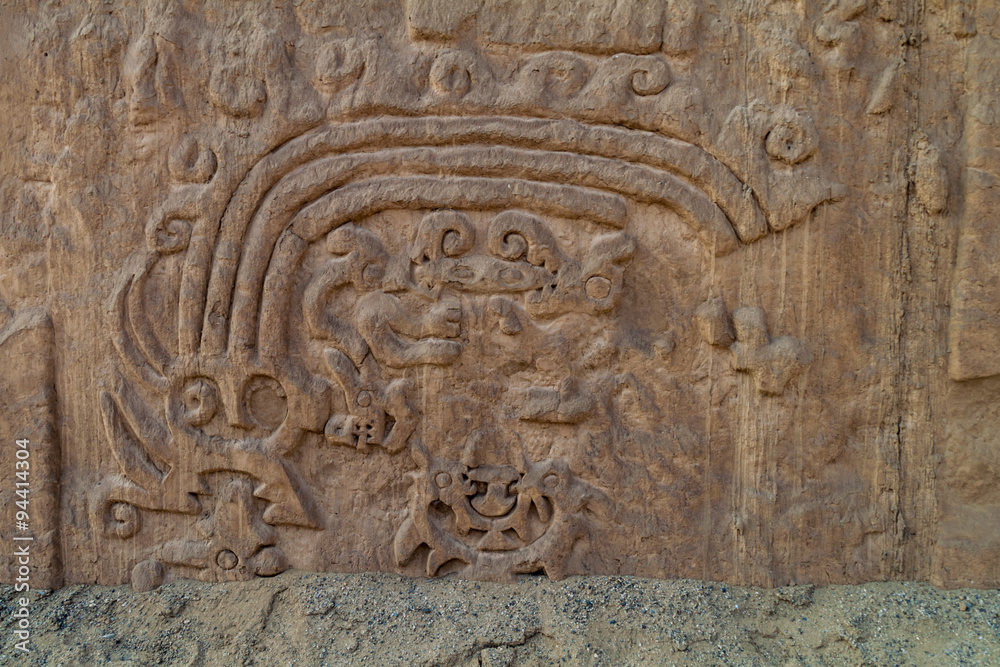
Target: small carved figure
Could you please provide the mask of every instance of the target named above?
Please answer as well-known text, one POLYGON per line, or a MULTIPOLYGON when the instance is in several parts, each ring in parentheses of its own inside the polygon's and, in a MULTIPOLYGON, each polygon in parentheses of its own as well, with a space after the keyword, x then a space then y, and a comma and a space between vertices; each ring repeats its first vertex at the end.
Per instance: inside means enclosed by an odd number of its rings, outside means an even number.
POLYGON ((515 574, 543 569, 551 578, 563 578, 563 562, 575 542, 587 532, 581 513, 585 508, 606 509, 609 500, 599 489, 573 476, 564 460, 548 460, 535 463, 522 455, 515 465, 467 465, 431 456, 423 445, 417 444, 410 449, 421 470, 410 474, 412 482, 409 514, 397 532, 394 544, 396 562, 401 566, 410 561, 420 545, 425 544, 432 549, 427 556, 426 574, 433 577, 445 563, 456 561, 465 564, 465 576, 507 580, 515 574), (445 515, 436 508, 447 509, 445 515))
POLYGON ((788 382, 798 375, 812 360, 812 356, 801 341, 788 335, 772 339, 768 335, 764 310, 760 308, 742 307, 733 312, 732 317, 736 338, 730 349, 733 354, 733 368, 739 371, 751 373, 760 392, 764 394, 779 395, 783 393, 788 382))
POLYGON ((411 382, 399 379, 386 384, 377 375, 377 371, 373 370, 374 363, 365 364, 360 372, 342 352, 329 348, 326 353, 326 362, 335 379, 343 390, 349 414, 335 414, 328 421, 324 431, 328 442, 354 447, 363 453, 368 451, 368 445, 381 445, 392 454, 400 451, 406 444, 416 425, 416 412, 409 406, 408 396, 412 389, 411 382))

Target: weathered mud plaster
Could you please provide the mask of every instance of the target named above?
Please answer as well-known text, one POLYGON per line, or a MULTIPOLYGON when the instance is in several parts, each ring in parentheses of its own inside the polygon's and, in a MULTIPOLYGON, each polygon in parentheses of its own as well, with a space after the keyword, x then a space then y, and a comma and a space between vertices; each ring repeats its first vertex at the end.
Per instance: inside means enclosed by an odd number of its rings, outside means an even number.
MULTIPOLYGON (((992 3, 839 0, 834 2, 580 2, 492 0, 250 3, 110 0, 88 4, 3 2, 0 150, 0 385, 1 543, 33 536, 33 586, 130 582, 141 591, 184 576, 216 581, 270 576, 289 568, 509 580, 519 574, 617 574, 714 579, 758 586, 916 578, 950 586, 1000 586, 1000 163, 999 14, 992 3), (16 439, 30 440, 30 522, 16 524, 16 439)), ((5 550, 0 580, 13 581, 18 565, 5 550)))

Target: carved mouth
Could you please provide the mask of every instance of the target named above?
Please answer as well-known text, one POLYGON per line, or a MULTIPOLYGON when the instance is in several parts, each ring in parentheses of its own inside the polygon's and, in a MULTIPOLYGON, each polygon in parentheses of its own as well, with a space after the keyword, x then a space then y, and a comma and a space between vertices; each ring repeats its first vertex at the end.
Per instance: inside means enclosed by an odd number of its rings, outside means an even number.
POLYGON ((517 493, 516 484, 520 476, 516 469, 510 466, 502 466, 484 465, 469 470, 468 475, 469 479, 476 483, 478 493, 471 498, 470 502, 474 510, 485 517, 496 518, 502 517, 510 513, 517 504, 517 493))

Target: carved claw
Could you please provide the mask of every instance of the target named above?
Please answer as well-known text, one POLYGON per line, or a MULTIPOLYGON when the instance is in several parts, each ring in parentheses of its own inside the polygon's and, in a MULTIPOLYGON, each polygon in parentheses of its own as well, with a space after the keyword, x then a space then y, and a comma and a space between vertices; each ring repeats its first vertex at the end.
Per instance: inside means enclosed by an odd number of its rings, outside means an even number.
POLYGON ((307 285, 303 298, 303 310, 308 327, 313 336, 329 340, 356 364, 360 364, 369 351, 367 343, 350 323, 338 317, 327 315, 326 306, 332 294, 350 281, 348 260, 342 258, 328 261, 324 270, 307 285))
POLYGON ((383 443, 384 448, 391 454, 395 454, 403 449, 416 428, 418 418, 416 413, 409 403, 409 398, 413 390, 412 382, 408 380, 394 380, 382 393, 382 404, 385 410, 395 421, 383 443))
POLYGON ((425 325, 426 335, 448 338, 453 338, 459 336, 460 325, 462 318, 462 308, 460 302, 453 301, 439 303, 432 307, 427 316, 425 325))

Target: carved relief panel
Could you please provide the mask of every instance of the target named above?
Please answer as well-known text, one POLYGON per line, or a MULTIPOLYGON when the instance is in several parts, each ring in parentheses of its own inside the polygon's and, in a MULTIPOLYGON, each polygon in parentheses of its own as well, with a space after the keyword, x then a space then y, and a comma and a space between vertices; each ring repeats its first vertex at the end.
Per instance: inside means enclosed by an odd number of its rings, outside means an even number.
MULTIPOLYGON (((136 567, 160 571, 165 563, 199 570, 210 579, 273 573, 287 564, 273 525, 320 530, 330 515, 324 500, 342 471, 315 472, 330 447, 347 466, 365 468, 374 452, 393 473, 395 493, 408 486, 392 541, 394 566, 432 574, 454 569, 471 577, 506 578, 522 571, 564 575, 564 560, 595 516, 608 518, 612 501, 599 479, 585 480, 574 473, 597 444, 613 448, 615 426, 629 421, 618 400, 626 389, 648 403, 638 409, 655 430, 657 402, 638 364, 623 359, 621 307, 643 311, 633 291, 622 306, 632 261, 650 251, 633 231, 636 219, 659 217, 687 238, 687 256, 727 254, 768 231, 765 216, 735 175, 711 155, 691 144, 644 133, 565 121, 498 117, 384 119, 325 125, 288 141, 250 169, 219 219, 199 214, 198 195, 183 187, 154 210, 147 227, 148 253, 124 275, 112 301, 123 373, 101 397, 106 430, 123 475, 103 481, 92 502, 93 519, 108 535, 131 540, 149 511, 203 516, 194 524, 200 538, 167 541, 136 567), (178 290, 171 319, 152 322, 149 295, 178 290), (174 285, 165 286, 161 265, 175 266, 174 285)), ((665 355, 674 344, 667 328, 632 344, 665 355)), ((737 325, 744 356, 754 359, 767 341, 737 325)), ((187 164, 212 163, 210 151, 183 145, 187 164)), ((766 388, 780 394, 785 383, 771 381, 766 388)))
MULTIPOLYGON (((594 520, 608 522, 613 504, 607 471, 591 470, 591 480, 577 476, 596 446, 613 454, 619 430, 634 428, 621 396, 634 393, 642 420, 653 433, 670 425, 659 407, 661 390, 632 356, 665 356, 675 345, 669 325, 642 322, 670 313, 666 307, 643 303, 629 275, 634 261, 648 280, 667 259, 720 258, 769 233, 768 218, 746 184, 718 159, 691 143, 646 132, 570 121, 498 116, 433 116, 421 119, 385 118, 322 125, 280 145, 251 167, 229 196, 215 192, 214 152, 192 141, 177 147, 175 172, 210 182, 202 188, 182 186, 153 210, 146 231, 148 250, 124 275, 112 300, 122 375, 100 396, 107 434, 122 474, 102 482, 91 504, 93 520, 109 536, 133 539, 148 511, 202 516, 194 525, 199 536, 166 541, 137 567, 159 573, 165 564, 194 569, 211 579, 274 573, 288 564, 274 525, 323 531, 341 470, 316 471, 331 447, 346 467, 364 469, 376 450, 396 495, 407 487, 392 540, 393 566, 433 575, 454 569, 466 576, 496 578, 537 571, 563 577, 565 559, 594 520), (153 323, 151 296, 177 292, 153 323), (664 254, 659 247, 667 230, 686 249, 664 254), (226 203, 220 217, 211 214, 211 199, 226 203)), ((811 357, 796 339, 769 341, 763 314, 730 317, 723 307, 712 326, 733 329, 734 369, 754 373, 761 391, 777 394, 811 357)), ((639 62, 620 76, 650 76, 639 62)), ((802 136, 792 134, 782 150, 797 150, 802 136)))
MULTIPOLYGON (((55 221, 51 284, 74 298, 48 304, 56 332, 97 330, 56 355, 62 446, 74 462, 63 466, 63 557, 69 581, 131 582, 142 590, 182 576, 217 581, 275 575, 288 567, 507 580, 522 574, 616 573, 725 579, 758 585, 928 575, 930 565, 902 564, 910 544, 900 505, 931 535, 933 490, 904 472, 899 386, 905 253, 893 218, 908 202, 904 147, 910 132, 902 89, 910 18, 885 3, 781 3, 748 17, 690 2, 583 2, 572 18, 555 2, 522 3, 531 21, 511 20, 511 2, 365 2, 355 8, 307 0, 256 12, 223 3, 136 8, 80 17, 80 29, 52 57, 76 57, 80 90, 47 91, 32 124, 41 176, 21 197, 55 221)), ((918 196, 930 215, 945 215, 948 194, 939 149, 918 140, 913 150, 918 196)))

